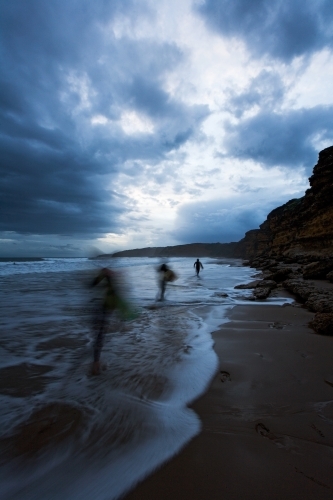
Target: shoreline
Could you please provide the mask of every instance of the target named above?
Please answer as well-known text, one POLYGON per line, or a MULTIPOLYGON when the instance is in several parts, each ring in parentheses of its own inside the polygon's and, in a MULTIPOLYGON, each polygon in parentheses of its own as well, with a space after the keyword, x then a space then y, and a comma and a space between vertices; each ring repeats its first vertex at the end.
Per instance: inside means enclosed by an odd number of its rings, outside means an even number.
POLYGON ((220 366, 206 393, 191 405, 202 421, 202 431, 175 456, 123 498, 127 500, 159 499, 163 500, 191 498, 191 500, 218 499, 293 499, 297 498, 323 500, 332 498, 333 492, 332 462, 333 458, 333 338, 315 334, 307 325, 315 315, 297 304, 280 306, 255 303, 251 305, 237 305, 227 313, 229 321, 213 333, 214 349, 219 358, 220 366))

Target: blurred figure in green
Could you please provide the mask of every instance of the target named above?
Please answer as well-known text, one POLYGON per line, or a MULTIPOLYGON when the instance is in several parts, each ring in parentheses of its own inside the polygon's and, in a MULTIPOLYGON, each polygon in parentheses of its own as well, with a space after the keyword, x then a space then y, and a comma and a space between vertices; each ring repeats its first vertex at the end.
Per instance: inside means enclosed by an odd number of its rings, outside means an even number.
POLYGON ((169 269, 165 263, 163 263, 158 269, 159 276, 160 294, 158 301, 163 301, 166 287, 167 279, 167 273, 169 269))
POLYGON ((172 282, 176 280, 177 279, 177 275, 165 264, 167 263, 163 263, 157 270, 159 274, 159 278, 160 294, 158 301, 163 301, 167 282, 172 282))
POLYGON ((119 275, 108 268, 103 268, 96 277, 91 284, 92 288, 102 282, 105 287, 105 294, 101 306, 96 308, 93 321, 94 327, 96 331, 96 336, 94 344, 92 374, 97 375, 100 373, 100 357, 108 324, 108 319, 117 309, 122 319, 134 319, 135 315, 127 302, 122 297, 120 292, 119 275))

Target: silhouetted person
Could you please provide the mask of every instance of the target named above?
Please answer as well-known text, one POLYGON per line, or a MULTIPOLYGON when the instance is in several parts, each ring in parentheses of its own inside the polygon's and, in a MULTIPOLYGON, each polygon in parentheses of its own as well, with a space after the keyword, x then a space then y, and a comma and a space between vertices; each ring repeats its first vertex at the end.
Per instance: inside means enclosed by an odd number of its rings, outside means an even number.
POLYGON ((204 269, 202 264, 199 260, 198 258, 194 264, 194 266, 196 270, 196 275, 199 276, 200 270, 200 269, 204 269))

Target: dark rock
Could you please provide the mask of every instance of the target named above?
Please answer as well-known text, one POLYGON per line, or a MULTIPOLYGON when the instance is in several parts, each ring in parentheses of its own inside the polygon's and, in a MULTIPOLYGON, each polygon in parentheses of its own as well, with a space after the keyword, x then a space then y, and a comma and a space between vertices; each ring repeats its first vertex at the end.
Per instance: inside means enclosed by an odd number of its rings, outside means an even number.
POLYGON ((268 271, 271 273, 276 273, 279 269, 280 268, 276 265, 272 265, 274 266, 270 266, 267 268, 267 272, 268 271))
POLYGON ((276 260, 265 260, 261 265, 261 266, 263 270, 271 270, 271 268, 276 266, 276 260))
POLYGON ((329 272, 333 270, 333 260, 331 259, 326 259, 319 261, 308 264, 304 267, 303 272, 303 278, 306 279, 324 279, 329 272))
POLYGON ((324 335, 333 335, 333 313, 317 313, 314 319, 309 323, 309 327, 313 329, 316 333, 324 335))
POLYGON ((243 284, 237 285, 233 288, 235 289, 251 289, 256 288, 256 286, 262 281, 260 280, 256 280, 247 284, 243 284))
POLYGON ((272 280, 264 279, 265 280, 261 280, 257 285, 256 288, 268 288, 271 290, 277 287, 277 283, 276 282, 272 280))
POLYGON ((251 266, 249 267, 261 268, 264 264, 265 260, 263 259, 258 259, 260 258, 256 259, 255 259, 251 261, 251 266))
POLYGON ((329 272, 326 276, 326 280, 327 279, 331 282, 333 282, 333 271, 329 272))
POLYGON ((255 298, 255 300, 261 300, 265 299, 270 295, 271 289, 272 288, 266 287, 258 287, 253 291, 253 295, 255 298))
POLYGON ((270 279, 275 281, 279 283, 286 280, 290 275, 294 273, 294 269, 289 267, 284 268, 280 269, 274 273, 270 275, 270 279))
POLYGON ((310 310, 316 312, 329 313, 333 313, 333 291, 320 289, 315 289, 314 293, 311 293, 304 305, 310 310))
POLYGON ((333 312, 333 290, 328 289, 324 289, 316 287, 312 282, 308 283, 303 281, 301 279, 297 280, 288 280, 283 283, 284 287, 289 291, 296 295, 305 305, 309 310, 316 312, 329 313, 333 312))
POLYGON ((308 298, 315 290, 315 288, 311 283, 307 283, 300 279, 291 279, 283 282, 283 286, 289 291, 305 302, 308 298))

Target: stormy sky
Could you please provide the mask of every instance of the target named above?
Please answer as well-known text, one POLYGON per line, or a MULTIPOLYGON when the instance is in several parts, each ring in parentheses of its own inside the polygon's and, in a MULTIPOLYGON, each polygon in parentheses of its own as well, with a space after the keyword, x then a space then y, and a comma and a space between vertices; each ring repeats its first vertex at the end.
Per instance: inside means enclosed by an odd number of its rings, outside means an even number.
POLYGON ((0 256, 84 256, 94 247, 104 252, 149 246, 160 246, 196 242, 226 242, 239 240, 247 230, 257 228, 273 208, 303 195, 320 150, 333 144, 333 0, 51 0, 9 0, 0 6, 1 67, 0 86, 0 256))

